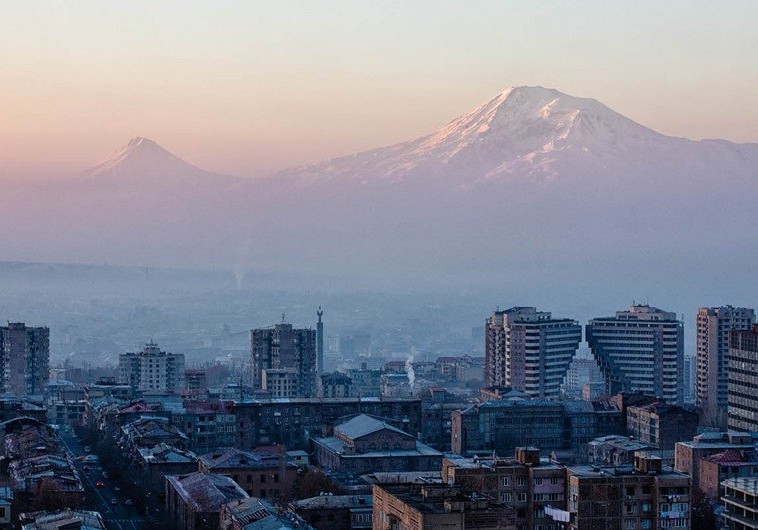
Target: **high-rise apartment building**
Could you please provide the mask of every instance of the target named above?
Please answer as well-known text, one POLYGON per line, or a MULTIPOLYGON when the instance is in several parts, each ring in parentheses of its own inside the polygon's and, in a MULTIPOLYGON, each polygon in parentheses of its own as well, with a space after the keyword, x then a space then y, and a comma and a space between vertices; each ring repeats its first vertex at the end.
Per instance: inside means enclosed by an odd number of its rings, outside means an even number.
POLYGON ((728 403, 728 366, 729 332, 733 330, 749 330, 756 321, 754 309, 725 306, 724 307, 699 308, 697 315, 696 329, 697 333, 697 358, 696 403, 701 410, 705 421, 719 425, 728 403))
POLYGON ((504 311, 495 311, 485 323, 486 338, 485 349, 485 379, 488 386, 504 386, 525 392, 531 397, 556 398, 560 396, 560 388, 582 337, 581 325, 570 319, 554 319, 550 312, 539 312, 533 307, 515 307, 504 311))
POLYGON ((3 393, 11 393, 19 396, 43 394, 49 381, 49 327, 28 327, 23 323, 8 323, 7 326, 0 327, 0 371, 3 393))
POLYGON ((758 325, 749 330, 731 331, 729 338, 728 365, 728 417, 727 421, 729 430, 749 432, 758 431, 758 325))
POLYGON ((157 344, 150 341, 142 351, 136 353, 132 352, 124 353, 119 356, 119 379, 122 384, 127 384, 138 390, 150 390, 173 391, 185 389, 185 359, 183 354, 174 354, 161 351, 157 344))
POLYGON ((626 311, 617 311, 614 317, 595 318, 586 327, 586 340, 607 382, 609 393, 615 394, 621 391, 637 391, 659 397, 667 403, 681 405, 683 401, 683 323, 676 318, 676 314, 646 305, 633 305, 626 311))
POLYGON ((313 329, 294 329, 291 324, 283 322, 268 328, 251 330, 251 345, 252 377, 254 389, 275 391, 264 386, 266 382, 281 381, 281 377, 266 377, 266 371, 271 370, 273 375, 286 371, 292 374, 292 381, 288 383, 288 395, 292 397, 316 397, 318 387, 316 333, 313 329), (294 388, 290 387, 294 382, 294 388))

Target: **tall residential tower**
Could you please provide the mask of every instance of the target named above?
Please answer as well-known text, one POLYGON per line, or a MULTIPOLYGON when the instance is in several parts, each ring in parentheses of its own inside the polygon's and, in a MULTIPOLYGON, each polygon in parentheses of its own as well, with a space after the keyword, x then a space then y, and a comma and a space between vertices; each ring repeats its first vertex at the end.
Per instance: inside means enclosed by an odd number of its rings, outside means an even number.
POLYGON ((751 330, 732 331, 729 336, 728 367, 728 429, 743 432, 758 432, 758 326, 753 326, 751 330))
POLYGON ((676 314, 646 305, 633 305, 626 311, 617 311, 614 317, 595 318, 586 327, 586 340, 607 382, 609 394, 623 391, 637 391, 662 398, 666 403, 681 405, 683 401, 683 323, 676 318, 676 314))
POLYGON ((43 395, 49 380, 49 327, 28 327, 23 323, 10 323, 6 326, 0 327, 0 373, 3 393, 11 393, 18 396, 43 395))
POLYGON ((705 421, 723 427, 726 419, 725 413, 728 402, 728 366, 729 332, 735 330, 749 330, 756 321, 754 309, 725 306, 721 307, 702 308, 698 309, 696 326, 697 336, 696 348, 697 356, 696 401, 705 421))
POLYGON ((163 351, 152 341, 146 345, 142 351, 136 353, 132 352, 120 354, 119 359, 119 378, 121 383, 131 385, 134 389, 143 390, 176 391, 185 389, 185 358, 183 354, 174 354, 163 351))
POLYGON ((316 397, 318 388, 316 334, 313 329, 294 329, 291 324, 283 322, 268 328, 251 330, 251 351, 253 388, 257 390, 268 390, 276 397, 316 397))
POLYGON ((485 323, 486 338, 485 349, 485 379, 488 386, 506 386, 525 392, 531 396, 543 398, 556 398, 560 396, 560 388, 570 364, 577 350, 582 337, 581 326, 575 321, 568 319, 553 319, 550 312, 539 312, 533 307, 516 307, 503 311, 495 311, 485 323))

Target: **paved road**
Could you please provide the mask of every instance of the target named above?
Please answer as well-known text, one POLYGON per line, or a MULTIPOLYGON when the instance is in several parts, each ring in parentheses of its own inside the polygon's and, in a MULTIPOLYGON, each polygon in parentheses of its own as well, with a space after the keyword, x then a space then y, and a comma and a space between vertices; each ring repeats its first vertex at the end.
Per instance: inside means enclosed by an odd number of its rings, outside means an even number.
POLYGON ((147 521, 145 517, 138 514, 135 507, 126 505, 127 498, 123 491, 114 490, 118 485, 114 479, 104 477, 102 468, 99 463, 87 462, 82 459, 88 456, 76 437, 70 433, 61 433, 62 440, 72 454, 84 486, 86 490, 87 508, 100 512, 109 529, 124 530, 136 530, 144 528, 147 521), (98 481, 102 481, 105 487, 95 487, 98 481), (115 505, 110 501, 115 499, 115 505))

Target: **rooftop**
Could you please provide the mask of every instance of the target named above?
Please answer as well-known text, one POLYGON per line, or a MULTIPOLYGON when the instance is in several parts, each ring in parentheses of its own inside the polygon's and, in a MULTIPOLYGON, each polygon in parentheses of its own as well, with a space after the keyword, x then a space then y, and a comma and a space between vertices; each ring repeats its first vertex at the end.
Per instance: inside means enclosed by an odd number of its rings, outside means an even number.
POLYGON ((22 530, 52 530, 76 528, 78 530, 101 530, 106 528, 99 512, 91 511, 65 509, 60 511, 50 512, 33 512, 21 514, 20 519, 22 523, 22 530))
POLYGON ((219 469, 238 468, 242 469, 255 468, 275 468, 283 465, 280 454, 269 451, 245 451, 234 448, 225 448, 200 456, 199 459, 208 470, 219 469))
POLYGON ((373 504, 372 499, 372 495, 320 495, 318 496, 291 502, 289 505, 296 509, 312 509, 359 508, 371 508, 373 504))
POLYGON ((169 463, 189 463, 197 461, 197 457, 193 452, 180 449, 164 443, 162 443, 151 448, 140 448, 139 452, 143 460, 148 464, 169 463))
POLYGON ((249 498, 247 494, 231 477, 216 474, 200 472, 196 472, 185 475, 165 476, 167 480, 187 504, 196 512, 217 512, 223 504, 236 500, 249 498))
POLYGON ((335 432, 338 432, 351 439, 356 439, 381 430, 388 430, 410 437, 411 435, 375 417, 364 414, 361 414, 348 421, 339 425, 334 428, 335 432))
POLYGON ((419 441, 416 441, 416 449, 396 449, 378 450, 355 454, 345 454, 345 444, 340 440, 334 437, 326 438, 313 438, 314 442, 323 446, 344 458, 371 458, 404 457, 437 456, 443 456, 440 452, 435 450, 419 441))
POLYGON ((311 529, 300 517, 293 513, 273 506, 263 499, 252 497, 245 499, 234 501, 226 505, 226 512, 232 519, 240 524, 243 530, 281 530, 297 528, 303 530, 311 529))

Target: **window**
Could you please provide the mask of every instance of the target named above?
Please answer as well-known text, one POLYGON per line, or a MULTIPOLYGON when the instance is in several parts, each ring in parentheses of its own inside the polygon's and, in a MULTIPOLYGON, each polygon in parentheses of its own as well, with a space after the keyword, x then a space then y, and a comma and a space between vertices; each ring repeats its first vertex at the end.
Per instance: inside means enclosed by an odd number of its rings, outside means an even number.
POLYGON ((504 492, 500 494, 501 503, 502 502, 506 503, 507 502, 511 502, 512 498, 511 493, 505 492, 504 492))
POLYGON ((525 493, 517 493, 517 502, 526 502, 527 498, 527 494, 525 493))
POLYGON ((543 479, 541 478, 536 478, 534 479, 535 485, 539 486, 543 485, 543 479))
POLYGON ((501 485, 506 487, 509 486, 510 486, 510 477, 505 476, 507 477, 502 477, 501 484, 501 485))
POLYGON ((526 479, 523 477, 519 477, 517 480, 517 485, 520 486, 525 486, 526 484, 526 479))

